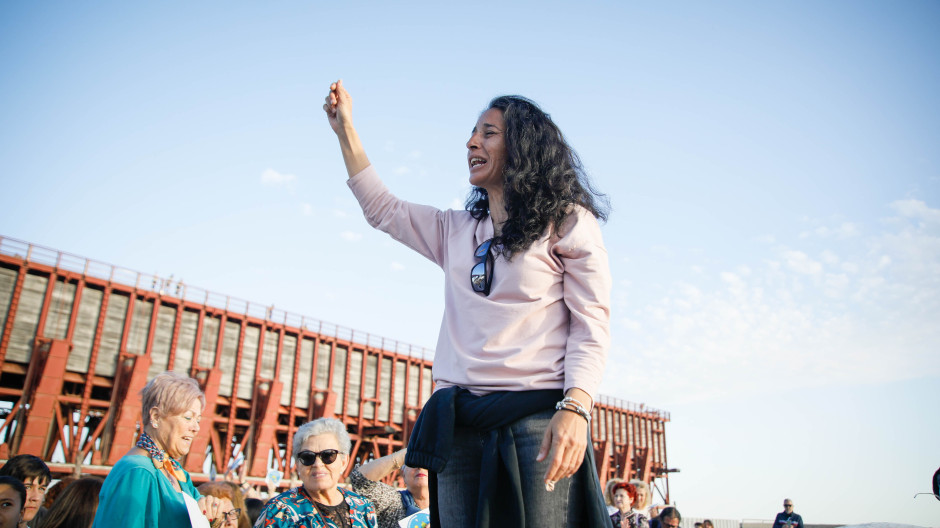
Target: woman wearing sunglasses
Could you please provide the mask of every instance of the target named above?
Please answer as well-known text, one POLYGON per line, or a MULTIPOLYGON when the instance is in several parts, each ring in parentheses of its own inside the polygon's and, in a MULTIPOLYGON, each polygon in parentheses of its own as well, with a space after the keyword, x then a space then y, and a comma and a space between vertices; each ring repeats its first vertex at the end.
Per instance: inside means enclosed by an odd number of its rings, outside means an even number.
POLYGON ((342 422, 331 418, 320 418, 302 425, 295 433, 293 439, 293 455, 301 485, 278 495, 266 503, 254 527, 355 528, 376 528, 377 522, 374 507, 369 501, 354 492, 338 487, 338 482, 349 462, 351 440, 342 422))
POLYGON ((591 188, 577 156, 550 117, 533 102, 520 96, 497 97, 479 117, 466 144, 470 191, 465 210, 441 210, 400 200, 389 192, 370 163, 352 122, 352 99, 340 80, 332 84, 323 109, 339 141, 351 187, 368 222, 442 267, 445 280, 445 307, 433 368, 435 392, 424 407, 410 439, 406 465, 431 469, 431 525, 448 527, 477 526, 606 526, 610 523, 597 480, 589 434, 591 410, 603 372, 609 340, 610 273, 598 221, 606 217, 606 199, 591 188))

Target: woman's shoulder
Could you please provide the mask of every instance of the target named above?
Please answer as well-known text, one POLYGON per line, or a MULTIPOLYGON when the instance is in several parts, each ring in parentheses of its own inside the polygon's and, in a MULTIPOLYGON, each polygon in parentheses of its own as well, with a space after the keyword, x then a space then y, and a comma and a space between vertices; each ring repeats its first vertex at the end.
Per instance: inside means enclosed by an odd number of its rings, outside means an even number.
POLYGON ((554 241, 553 246, 570 251, 585 247, 604 247, 603 239, 598 219, 587 209, 579 205, 571 205, 563 224, 556 229, 550 240, 554 241))
POLYGON ((140 455, 125 455, 113 466, 111 472, 115 472, 116 471, 120 473, 129 472, 136 470, 143 470, 152 474, 156 474, 157 470, 153 464, 152 459, 148 457, 140 455))

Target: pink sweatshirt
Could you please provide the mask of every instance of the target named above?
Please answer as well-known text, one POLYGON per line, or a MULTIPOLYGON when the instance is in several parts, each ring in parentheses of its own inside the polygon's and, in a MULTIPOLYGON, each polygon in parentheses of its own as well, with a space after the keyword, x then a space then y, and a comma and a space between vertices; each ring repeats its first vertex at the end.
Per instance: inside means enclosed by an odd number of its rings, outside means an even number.
POLYGON ((476 221, 467 211, 445 210, 404 202, 390 193, 371 166, 347 180, 369 223, 441 266, 445 275, 445 306, 432 372, 437 389, 458 385, 478 394, 501 391, 580 388, 596 399, 609 347, 609 316, 611 281, 606 252, 597 220, 589 211, 578 206, 557 234, 544 235, 523 253, 515 255, 511 262, 500 256, 495 259, 493 282, 488 296, 472 291, 469 270, 478 262, 473 253, 480 243, 495 236, 491 217, 476 221))

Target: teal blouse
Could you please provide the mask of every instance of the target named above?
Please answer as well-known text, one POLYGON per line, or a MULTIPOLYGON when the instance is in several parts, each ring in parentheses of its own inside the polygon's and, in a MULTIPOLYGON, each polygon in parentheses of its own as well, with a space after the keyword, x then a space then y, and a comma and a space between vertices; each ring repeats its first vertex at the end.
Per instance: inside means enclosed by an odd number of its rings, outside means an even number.
MULTIPOLYGON (((166 476, 157 470, 149 457, 140 455, 128 455, 119 460, 114 466, 107 477, 100 492, 98 507, 92 528, 171 528, 190 526, 190 518, 182 495, 175 489, 166 476)), ((180 482, 181 490, 197 500, 201 497, 187 473, 185 482, 180 482)))

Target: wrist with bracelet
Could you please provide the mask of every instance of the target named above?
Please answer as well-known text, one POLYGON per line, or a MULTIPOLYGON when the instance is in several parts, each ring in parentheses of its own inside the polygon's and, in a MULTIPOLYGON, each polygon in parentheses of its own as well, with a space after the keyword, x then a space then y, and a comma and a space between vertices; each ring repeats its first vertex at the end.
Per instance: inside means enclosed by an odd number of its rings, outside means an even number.
POLYGON ((555 406, 556 410, 565 410, 579 415, 583 418, 590 424, 591 420, 591 415, 578 400, 567 396, 560 401, 555 406))

